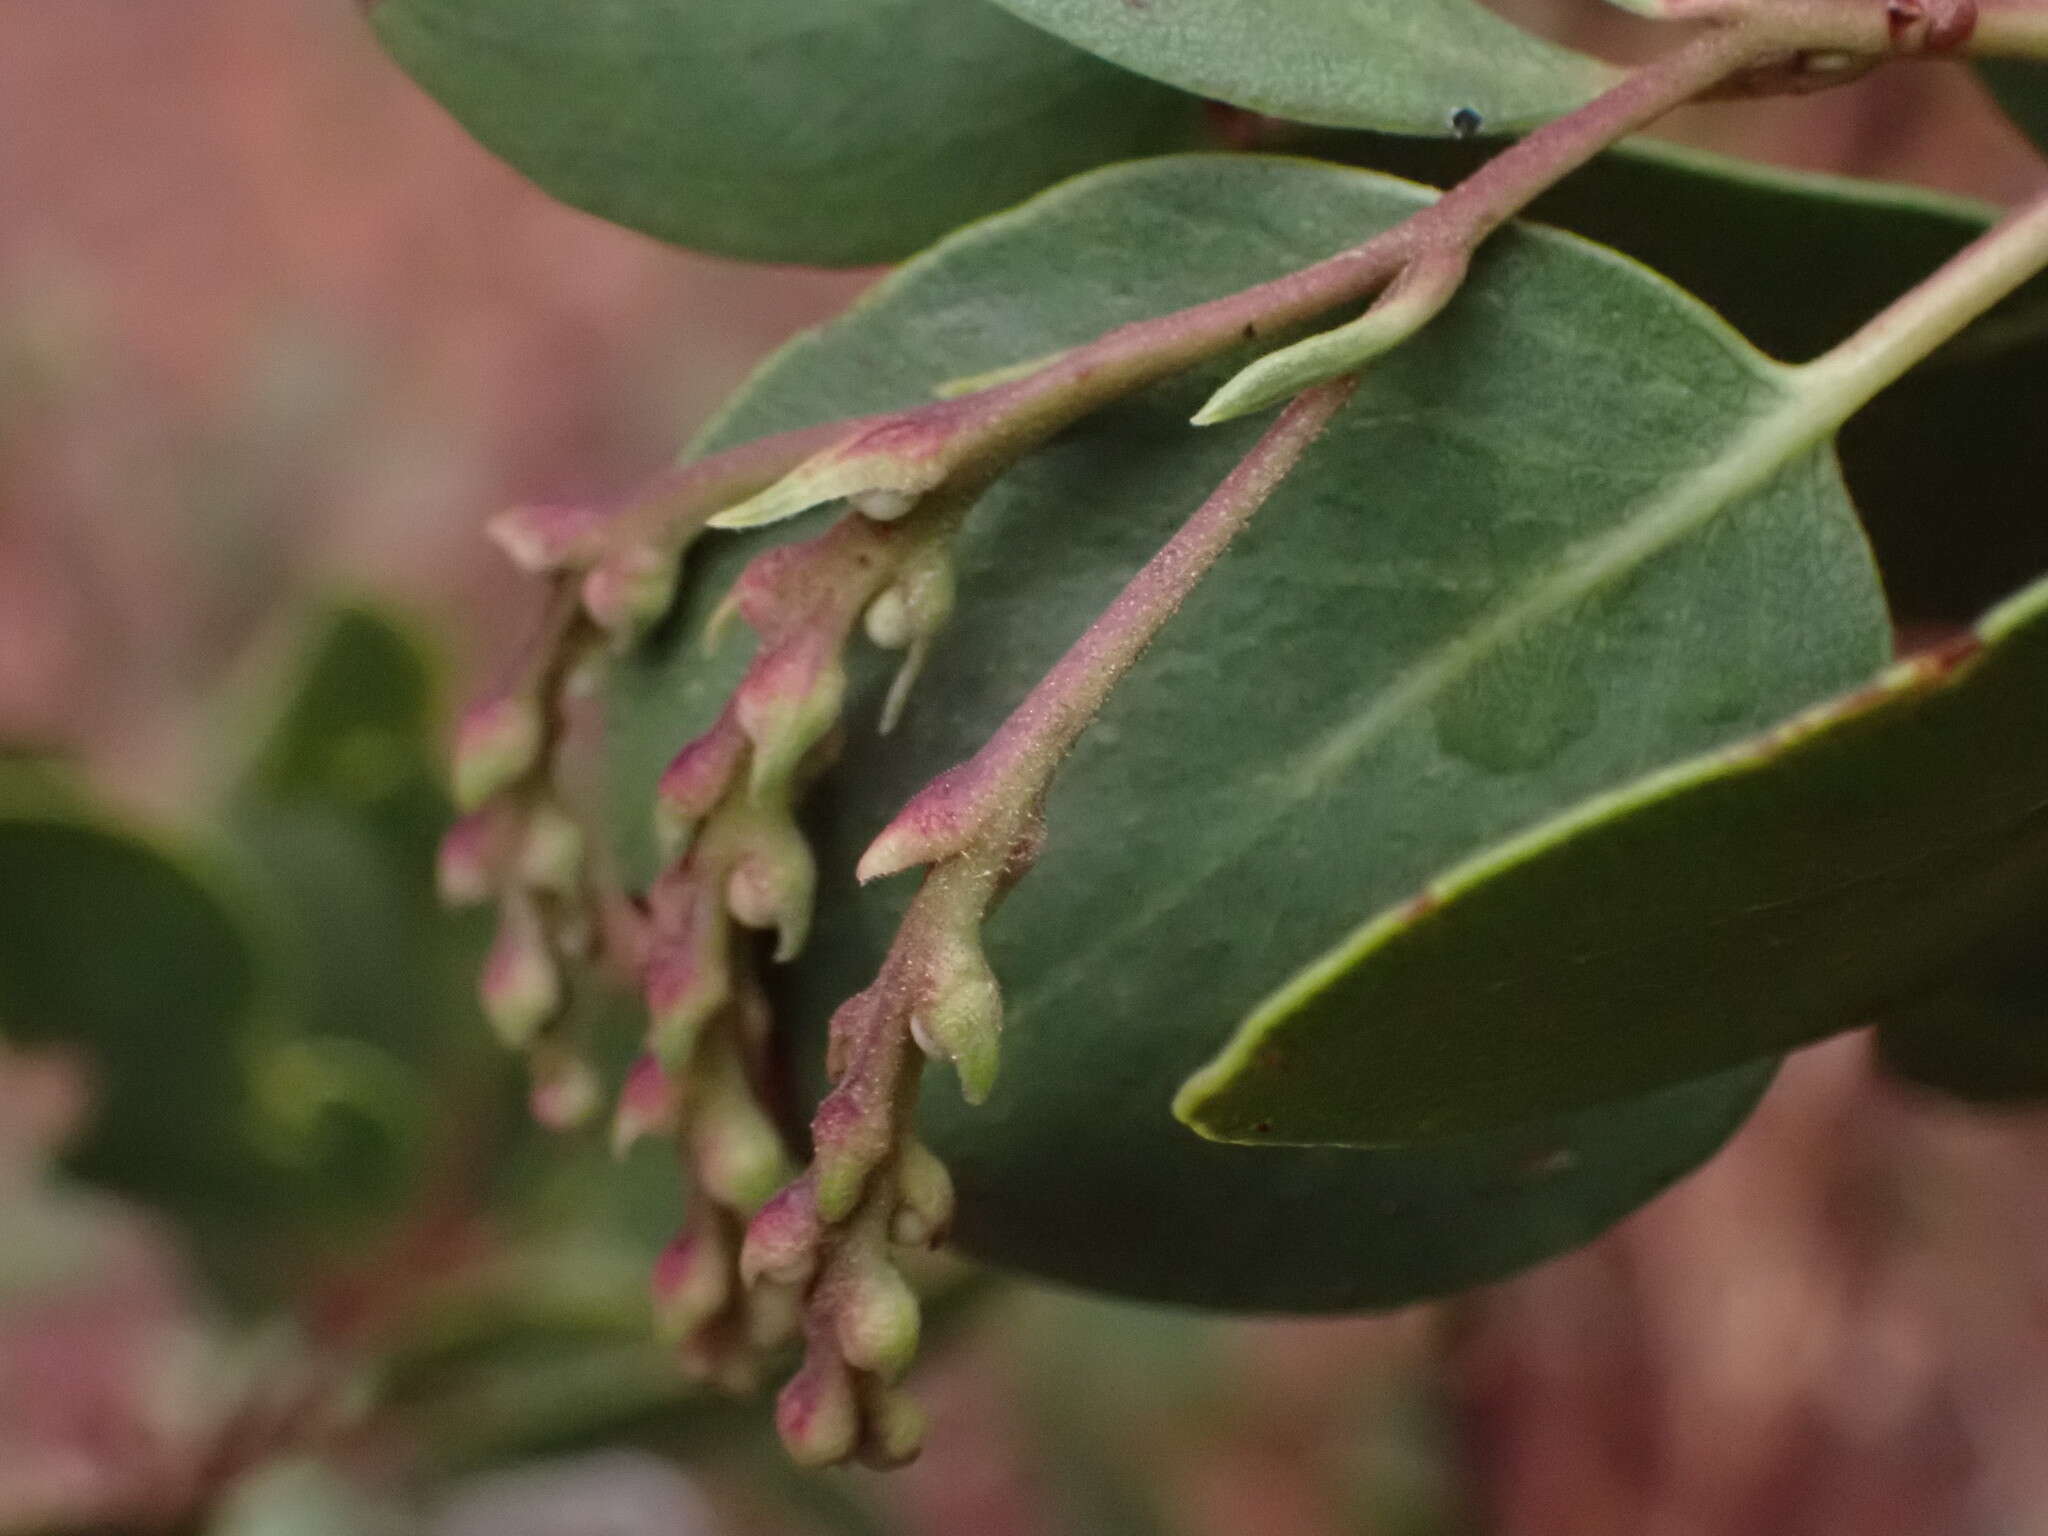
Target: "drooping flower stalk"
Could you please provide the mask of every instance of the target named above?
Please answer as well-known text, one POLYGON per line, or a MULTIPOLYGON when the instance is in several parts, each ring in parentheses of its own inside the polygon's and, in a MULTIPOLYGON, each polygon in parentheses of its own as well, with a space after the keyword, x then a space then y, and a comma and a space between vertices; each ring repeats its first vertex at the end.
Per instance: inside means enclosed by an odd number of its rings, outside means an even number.
POLYGON ((601 1107, 603 1089, 573 1038, 575 976, 612 931, 632 922, 632 911, 603 876, 567 786, 564 757, 574 699, 594 686, 591 674, 606 652, 629 644, 671 604, 683 554, 715 511, 767 484, 845 428, 840 424, 763 439, 660 475, 612 508, 565 504, 518 507, 493 520, 491 536, 519 567, 548 577, 554 586, 541 626, 506 688, 469 709, 458 726, 452 785, 461 817, 444 837, 438 867, 442 896, 451 906, 496 901, 500 923, 479 984, 484 1010, 503 1041, 528 1056, 535 1118, 558 1130, 582 1124, 601 1107))
POLYGON ((811 1464, 857 1458, 887 1466, 915 1453, 917 1417, 895 1385, 916 1351, 916 1298, 892 1262, 891 1245, 928 1243, 945 1231, 953 1196, 943 1168, 909 1131, 925 1056, 953 1064, 967 1100, 981 1103, 995 1083, 1002 1009, 999 985, 982 948, 981 927, 1002 896, 1033 865, 1045 835, 1040 808, 1055 771, 1121 678, 1350 396, 1352 381, 1346 378, 1303 394, 1005 721, 982 750, 920 791, 872 845, 859 866, 863 881, 928 865, 875 982, 839 1008, 830 1025, 827 1068, 834 1084, 813 1117, 811 1168, 764 1209, 749 1232, 740 1265, 751 1289, 776 1296, 799 1290, 804 1298, 806 1363, 782 1394, 777 1419, 792 1455, 811 1464))
POLYGON ((657 1308, 687 1367, 729 1381, 748 1375, 753 1356, 794 1336, 802 1287, 741 1283, 739 1263, 742 1229, 794 1172, 765 1103, 769 1023, 756 972, 760 957, 751 932, 773 933, 773 958, 787 961, 800 951, 808 930, 817 878, 813 856, 795 818, 802 792, 831 757, 847 687, 843 655, 858 627, 883 646, 906 651, 891 712, 950 608, 951 574, 945 547, 966 499, 940 496, 884 521, 854 510, 813 539, 767 551, 750 562, 712 621, 714 636, 735 615, 757 634, 756 652, 718 720, 674 758, 657 791, 656 826, 667 864, 647 895, 644 982, 648 1016, 647 1052, 619 1106, 614 1134, 623 1141, 652 1126, 673 1130, 695 1199, 657 1282, 657 1308))

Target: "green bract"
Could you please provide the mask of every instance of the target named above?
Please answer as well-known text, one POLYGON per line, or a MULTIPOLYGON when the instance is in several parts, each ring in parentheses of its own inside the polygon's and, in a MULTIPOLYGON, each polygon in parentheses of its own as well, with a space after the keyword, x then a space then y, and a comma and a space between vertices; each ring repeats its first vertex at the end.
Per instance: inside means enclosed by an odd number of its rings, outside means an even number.
POLYGON ((1112 61, 1169 83, 1250 109, 1303 122, 1438 135, 1519 129, 1574 108, 1619 77, 1613 69, 1527 34, 1471 0, 1054 0, 999 0, 1009 9, 1112 61))
MULTIPOLYGON (((1055 783, 1045 857, 991 921, 989 951, 1009 1002, 1002 1074, 988 1103, 970 1110, 935 1078, 921 1125, 959 1182, 961 1246, 1013 1266, 1138 1295, 1235 1307, 1308 1309, 1391 1303, 1492 1277, 1580 1242, 1708 1155, 1746 1112, 1769 1068, 1748 1068, 1652 1097, 1419 1153, 1252 1150, 1203 1144, 1170 1117, 1173 1090, 1283 976, 1440 868, 1605 786, 1751 731, 1872 672, 1885 652, 1887 628, 1868 552, 1825 451, 1800 454, 1757 492, 1676 521, 1653 510, 1783 398, 1778 371, 1693 300, 1629 260, 1554 232, 1512 231, 1484 248, 1469 285, 1429 329, 1368 372, 1356 398, 1126 682, 1055 783)), ((1259 421, 1191 431, 1185 420, 1243 354, 1102 413, 1013 470, 977 507, 956 547, 962 600, 895 735, 871 731, 887 668, 872 652, 857 658, 844 755, 814 793, 822 901, 808 951, 771 976, 792 1071, 817 1090, 825 1016, 872 978, 912 881, 856 892, 849 873, 864 845, 929 776, 965 758, 1259 434, 1259 421)), ((1397 221, 1430 194, 1386 177, 1297 161, 1192 156, 1099 172, 940 244, 839 322, 796 342, 766 367, 702 446, 916 400, 937 381, 1048 353, 1109 327, 1287 271, 1397 221)), ((645 807, 668 754, 710 723, 746 658, 738 641, 706 660, 696 639, 741 562, 787 530, 710 545, 677 620, 617 679, 612 764, 629 864, 648 872, 645 807)))
POLYGON ((379 0, 371 19, 391 55, 480 140, 564 202, 700 251, 753 259, 848 266, 903 257, 959 223, 1002 207, 1060 178, 1108 161, 1195 145, 1202 130, 1199 103, 1113 68, 977 0, 379 0))

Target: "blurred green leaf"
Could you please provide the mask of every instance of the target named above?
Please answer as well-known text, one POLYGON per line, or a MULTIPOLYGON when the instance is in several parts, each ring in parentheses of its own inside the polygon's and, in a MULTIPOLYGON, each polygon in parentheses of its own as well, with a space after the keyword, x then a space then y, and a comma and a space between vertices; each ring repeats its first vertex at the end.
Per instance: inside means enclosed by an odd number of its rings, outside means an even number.
MULTIPOLYGON (((1457 1134, 1604 1103, 1764 1057, 1888 1014, 1969 975, 1977 950, 2033 926, 2048 894, 2048 809, 2041 769, 2048 756, 2048 583, 2036 584, 1986 616, 1972 638, 1900 664, 1872 684, 1756 739, 1602 796, 1433 880, 1416 900, 1378 916, 1259 1006, 1220 1056, 1187 1085, 1182 1112, 1206 1133, 1236 1139, 1383 1145, 1457 1134)), ((1931 1030, 1958 1017, 1951 1005, 1920 1016, 1918 1047, 1928 1050, 1931 1030)))
POLYGON ((340 604, 318 612, 307 625, 294 675, 283 691, 283 701, 241 780, 237 795, 245 801, 317 805, 348 813, 377 834, 404 864, 402 876, 420 892, 431 892, 433 850, 450 816, 440 752, 443 715, 439 676, 423 641, 392 615, 363 605, 340 604))
POLYGON ((305 624, 288 677, 268 704, 270 717, 225 809, 225 823, 270 965, 270 1004, 280 1034, 255 1064, 262 1132, 276 1156, 301 1168, 329 1220, 346 1221, 384 1214, 413 1192, 434 1117, 458 1108, 434 1099, 452 1064, 485 1056, 469 981, 487 938, 480 918, 443 912, 434 893, 434 849, 450 815, 439 762, 439 680, 422 644, 396 620, 372 608, 346 603, 316 611, 305 624))
POLYGON ((482 142, 566 203, 690 248, 749 259, 849 266, 902 258, 945 231, 1100 163, 1196 145, 1204 131, 1199 103, 1103 63, 976 0, 384 0, 371 20, 389 53, 482 142))
POLYGON ((1114 62, 1192 92, 1273 116, 1311 123, 1435 135, 1523 128, 1577 107, 1620 76, 1608 66, 1545 41, 1466 0, 1243 0, 1000 0, 1008 9, 1114 62))
POLYGON ((244 1135, 250 1101, 246 1056, 258 998, 259 961, 216 877, 186 856, 85 810, 51 808, 47 783, 18 784, 0 776, 0 1029, 18 1043, 65 1043, 89 1051, 98 1109, 72 1164, 101 1183, 207 1223, 237 1215, 263 1183, 264 1171, 244 1135))

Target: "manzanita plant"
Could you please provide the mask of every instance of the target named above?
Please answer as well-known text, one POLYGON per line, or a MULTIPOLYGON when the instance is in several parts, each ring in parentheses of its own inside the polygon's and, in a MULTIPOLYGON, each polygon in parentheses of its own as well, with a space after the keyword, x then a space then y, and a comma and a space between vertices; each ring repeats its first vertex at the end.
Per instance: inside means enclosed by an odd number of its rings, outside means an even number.
POLYGON ((900 1256, 943 1240, 994 1263, 1138 1298, 1253 1311, 1367 1309, 1455 1291, 1577 1246, 1711 1155, 1743 1120, 1787 1049, 1873 1021, 1895 1070, 1966 1097, 2020 1099, 2044 1087, 2038 936, 2048 885, 2048 586, 1965 621, 2048 559, 2035 504, 2048 386, 2048 194, 2012 212, 1659 149, 1629 137, 1684 102, 1828 88, 1895 61, 1979 59, 2022 124, 2048 124, 2048 9, 2027 0, 1669 0, 1637 6, 1670 34, 1646 64, 1620 69, 1541 40, 1462 0, 379 0, 370 19, 395 57, 485 142, 562 198, 705 251, 822 264, 912 257, 843 318, 786 346, 673 467, 615 504, 516 507, 492 533, 551 593, 530 654, 460 728, 444 893, 498 908, 481 992, 500 1036, 531 1059, 534 1113, 562 1128, 610 1111, 614 1143, 673 1142, 688 1198, 653 1276, 655 1324, 693 1374, 740 1387, 791 1361, 776 1418, 798 1460, 895 1465, 917 1452, 923 1420, 900 1382, 918 1347, 919 1298, 900 1256), (605 958, 639 980, 645 1051, 613 1082, 594 1067, 574 1001, 605 958), (609 815, 573 793, 571 703, 603 690, 609 815), (1885 671, 1896 631, 1927 642, 1885 671))

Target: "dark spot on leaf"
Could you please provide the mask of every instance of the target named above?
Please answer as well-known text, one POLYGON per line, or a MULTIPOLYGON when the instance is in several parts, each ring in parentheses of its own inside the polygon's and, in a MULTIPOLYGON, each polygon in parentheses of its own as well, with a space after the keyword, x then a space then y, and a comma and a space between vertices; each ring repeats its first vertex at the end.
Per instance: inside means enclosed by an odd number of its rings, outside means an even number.
POLYGON ((1460 138, 1472 138, 1482 129, 1484 120, 1481 113, 1468 106, 1462 106, 1455 109, 1449 116, 1449 125, 1453 133, 1460 138))
POLYGON ((1271 1121, 1262 1120, 1253 1124, 1251 1128, 1256 1134, 1270 1134, 1272 1130, 1271 1121))
POLYGON ((1243 329, 1243 338, 1248 341, 1255 339, 1257 335, 1257 330, 1256 323, 1248 322, 1243 329))
POLYGON ((1526 1182, 1554 1177, 1571 1169, 1577 1162, 1577 1154, 1570 1147, 1554 1147, 1533 1152, 1521 1160, 1516 1169, 1516 1176, 1526 1182))

